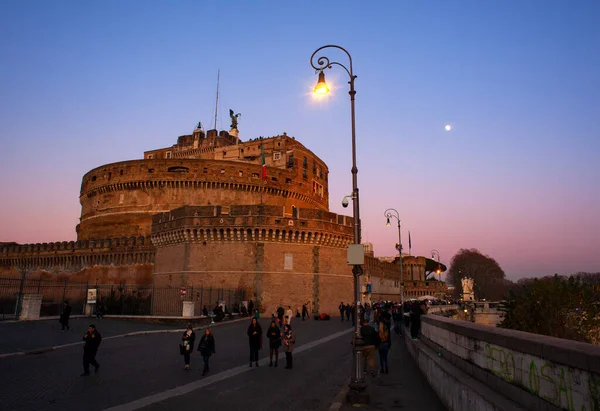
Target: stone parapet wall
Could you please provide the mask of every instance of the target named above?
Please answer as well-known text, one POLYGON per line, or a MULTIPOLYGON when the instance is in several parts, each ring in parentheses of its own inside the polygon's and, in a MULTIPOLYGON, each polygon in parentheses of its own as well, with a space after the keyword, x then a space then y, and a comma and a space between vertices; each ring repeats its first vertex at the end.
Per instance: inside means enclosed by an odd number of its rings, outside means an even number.
MULTIPOLYGON (((517 331, 489 327, 468 322, 449 319, 437 316, 423 316, 422 321, 422 343, 444 360, 439 369, 451 366, 481 382, 497 396, 503 397, 496 400, 492 397, 484 398, 487 402, 485 409, 571 410, 569 411, 600 410, 600 347, 589 344, 517 331)), ((448 397, 448 393, 438 392, 441 398, 448 397)), ((430 381, 434 387, 441 385, 430 381)), ((448 409, 464 409, 455 406, 448 409)), ((464 391, 466 387, 455 387, 464 391)), ((428 367, 432 368, 430 360, 428 367)), ((423 370, 427 374, 431 371, 423 370)))
POLYGON ((283 207, 242 205, 229 207, 215 206, 188 206, 165 213, 159 214, 153 217, 152 241, 157 246, 186 242, 272 242, 297 243, 344 248, 352 241, 354 219, 321 210, 297 209, 294 217, 286 215, 283 207))

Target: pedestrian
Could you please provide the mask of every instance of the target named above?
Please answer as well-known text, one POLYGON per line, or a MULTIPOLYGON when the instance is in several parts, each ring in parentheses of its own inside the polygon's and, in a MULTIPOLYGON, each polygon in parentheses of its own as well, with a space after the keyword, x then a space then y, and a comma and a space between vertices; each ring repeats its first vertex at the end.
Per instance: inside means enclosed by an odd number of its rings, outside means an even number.
POLYGON ((281 345, 281 332, 274 319, 273 318, 268 329, 266 335, 269 341, 269 350, 270 348, 269 355, 270 360, 269 367, 273 366, 273 354, 275 354, 275 361, 274 366, 277 367, 278 365, 278 350, 281 345))
POLYGON ((306 305, 308 304, 303 304, 302 307, 302 321, 304 321, 306 316, 307 317, 310 318, 308 314, 307 306, 306 305))
POLYGON ((367 364, 370 366, 370 371, 372 376, 375 376, 375 371, 374 352, 378 344, 379 340, 378 332, 371 326, 369 325, 369 321, 365 318, 362 324, 360 332, 361 336, 363 340, 363 349, 364 361, 363 368, 366 374, 368 369, 367 364))
POLYGON ((292 306, 288 306, 288 309, 286 313, 287 323, 289 325, 291 325, 291 319, 293 315, 293 313, 291 307, 292 306))
POLYGON ((410 308, 410 324, 411 338, 414 340, 418 340, 419 333, 421 324, 421 316, 424 312, 425 307, 421 305, 419 301, 415 300, 412 304, 410 308))
POLYGON ((402 317, 401 308, 399 307, 395 307, 393 311, 392 317, 393 319, 395 332, 397 336, 402 336, 402 317))
POLYGON ((104 303, 103 305, 102 301, 99 301, 97 306, 96 309, 96 315, 97 319, 103 319, 104 314, 105 310, 104 303))
POLYGON ((295 340, 295 336, 291 329, 291 326, 288 324, 284 325, 284 330, 282 334, 285 354, 286 356, 286 365, 285 369, 293 369, 293 360, 292 353, 294 348, 295 340))
POLYGON ((204 305, 202 311, 203 315, 207 317, 208 317, 208 310, 206 305, 204 305))
POLYGON ((251 299, 248 303, 248 313, 249 315, 253 315, 254 313, 254 304, 252 300, 251 299))
POLYGON ((258 353, 262 346, 262 329, 256 318, 252 318, 251 323, 248 328, 247 333, 249 338, 250 358, 250 366, 251 368, 254 361, 257 368, 259 366, 258 361, 258 353))
POLYGON ((184 357, 185 366, 184 369, 189 371, 190 367, 190 356, 193 351, 194 344, 195 338, 195 334, 190 323, 187 327, 182 337, 182 341, 180 345, 180 352, 184 357))
POLYGON ((61 332, 68 331, 70 330, 69 321, 72 309, 68 302, 69 301, 64 301, 63 308, 62 312, 60 316, 59 321, 62 325, 61 332))
POLYGON ((91 324, 88 329, 85 335, 83 336, 84 346, 83 364, 84 372, 81 376, 90 376, 89 365, 93 365, 96 373, 99 371, 100 365, 95 358, 100 344, 102 339, 101 335, 96 329, 95 325, 91 324))
POLYGON ((212 354, 216 354, 215 347, 215 342, 214 337, 210 328, 206 328, 204 333, 200 341, 198 346, 198 350, 203 358, 204 362, 204 366, 203 370, 202 375, 205 375, 209 370, 209 360, 212 354))
POLYGON ((342 301, 338 307, 338 309, 340 313, 341 321, 343 321, 344 320, 345 306, 343 302, 342 301))
POLYGON ((284 318, 284 310, 282 306, 279 306, 276 311, 281 324, 283 324, 284 318))
POLYGON ((388 373, 388 353, 391 346, 391 340, 388 328, 386 326, 382 321, 379 324, 378 336, 379 334, 379 343, 378 348, 380 363, 380 374, 388 373))
POLYGON ((351 311, 351 307, 349 303, 347 305, 346 303, 345 310, 346 320, 349 321, 350 321, 351 311))

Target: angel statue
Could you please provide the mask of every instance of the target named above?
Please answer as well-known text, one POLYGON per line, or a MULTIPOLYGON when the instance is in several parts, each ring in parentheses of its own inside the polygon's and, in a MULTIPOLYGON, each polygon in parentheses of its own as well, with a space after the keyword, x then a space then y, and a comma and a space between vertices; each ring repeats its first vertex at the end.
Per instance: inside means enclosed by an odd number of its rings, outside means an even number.
POLYGON ((238 117, 242 116, 241 115, 241 113, 234 114, 234 112, 231 108, 229 111, 232 123, 231 121, 231 129, 233 129, 237 130, 238 121, 238 117))

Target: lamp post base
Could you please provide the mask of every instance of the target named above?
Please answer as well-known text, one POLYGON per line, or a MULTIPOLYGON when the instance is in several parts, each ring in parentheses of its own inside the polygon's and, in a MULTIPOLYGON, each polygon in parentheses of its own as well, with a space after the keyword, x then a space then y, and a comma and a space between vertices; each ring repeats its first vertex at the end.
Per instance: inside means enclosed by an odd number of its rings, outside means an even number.
POLYGON ((350 383, 350 389, 346 395, 346 400, 348 403, 353 405, 358 404, 365 405, 370 403, 370 396, 366 389, 366 384, 358 384, 350 383))

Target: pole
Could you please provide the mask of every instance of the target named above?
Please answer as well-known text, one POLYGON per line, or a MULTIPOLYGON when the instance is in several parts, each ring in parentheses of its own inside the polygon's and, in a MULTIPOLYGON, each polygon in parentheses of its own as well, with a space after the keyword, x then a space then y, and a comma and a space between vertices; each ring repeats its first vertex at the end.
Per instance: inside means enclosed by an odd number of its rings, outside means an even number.
POLYGON ((400 275, 400 283, 401 299, 402 311, 401 311, 403 314, 404 300, 404 289, 403 268, 402 250, 401 229, 401 223, 399 218, 398 221, 398 226, 399 244, 398 249, 399 247, 399 263, 400 269, 399 267, 400 275))

